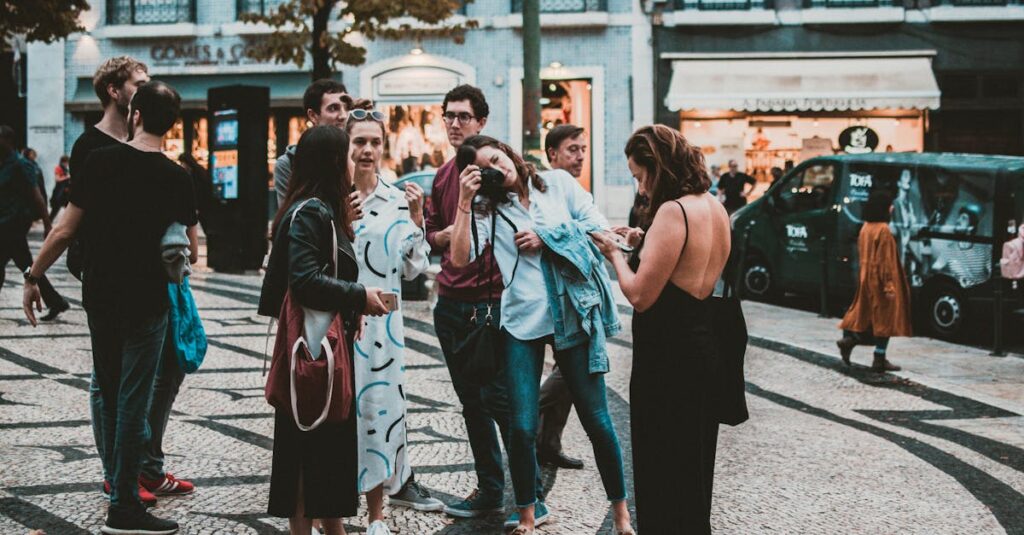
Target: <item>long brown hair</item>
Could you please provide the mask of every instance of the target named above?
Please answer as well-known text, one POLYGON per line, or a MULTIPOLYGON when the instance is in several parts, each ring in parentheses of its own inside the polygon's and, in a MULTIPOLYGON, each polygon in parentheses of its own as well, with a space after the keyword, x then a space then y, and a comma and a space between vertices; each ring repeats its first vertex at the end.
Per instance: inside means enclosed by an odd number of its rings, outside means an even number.
POLYGON ((510 158, 518 175, 518 179, 515 188, 518 193, 525 194, 527 190, 527 184, 531 182, 535 189, 541 192, 546 192, 547 188, 545 183, 538 173, 534 165, 525 161, 512 147, 494 138, 480 134, 469 137, 463 141, 462 147, 471 147, 477 151, 488 146, 496 148, 510 158))
POLYGON ((344 233, 350 240, 354 239, 347 199, 352 190, 352 182, 348 172, 347 162, 349 149, 349 139, 345 131, 335 126, 321 125, 308 129, 301 135, 292 160, 292 171, 284 201, 280 205, 272 226, 272 234, 276 235, 277 230, 284 216, 295 202, 313 197, 317 197, 334 209, 336 230, 344 233))
POLYGON ((625 147, 625 155, 647 171, 647 188, 650 199, 649 205, 641 210, 641 227, 649 228, 658 209, 664 203, 685 195, 706 193, 709 189, 711 182, 707 172, 704 158, 699 148, 689 143, 678 130, 658 124, 640 128, 632 134, 625 147))

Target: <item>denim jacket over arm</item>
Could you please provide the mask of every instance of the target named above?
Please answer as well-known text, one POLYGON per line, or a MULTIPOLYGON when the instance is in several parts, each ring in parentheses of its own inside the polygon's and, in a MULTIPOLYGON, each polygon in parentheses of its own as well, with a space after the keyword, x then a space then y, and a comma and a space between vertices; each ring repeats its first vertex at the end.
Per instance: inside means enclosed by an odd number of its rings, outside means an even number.
POLYGON ((604 258, 589 237, 588 231, 601 230, 592 224, 578 221, 569 221, 554 227, 534 228, 537 234, 546 246, 541 261, 550 307, 554 322, 554 349, 562 350, 589 342, 589 373, 605 373, 609 371, 609 361, 606 350, 606 339, 619 333, 622 329, 604 258))

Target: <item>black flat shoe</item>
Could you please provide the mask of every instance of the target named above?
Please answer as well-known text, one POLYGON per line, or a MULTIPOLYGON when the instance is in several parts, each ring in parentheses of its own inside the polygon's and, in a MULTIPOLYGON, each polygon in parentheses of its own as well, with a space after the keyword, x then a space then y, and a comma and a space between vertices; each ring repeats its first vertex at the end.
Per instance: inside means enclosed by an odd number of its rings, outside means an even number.
POLYGON ((581 469, 584 467, 584 463, 580 460, 565 456, 563 452, 555 453, 540 451, 538 451, 538 461, 542 464, 564 469, 581 469))
POLYGON ((47 314, 39 318, 41 322, 42 321, 53 321, 62 313, 70 309, 70 303, 64 302, 62 306, 58 306, 49 308, 47 314))
POLYGON ((844 337, 836 342, 839 349, 842 360, 847 366, 851 365, 850 359, 853 348, 857 345, 855 340, 848 337, 844 337))

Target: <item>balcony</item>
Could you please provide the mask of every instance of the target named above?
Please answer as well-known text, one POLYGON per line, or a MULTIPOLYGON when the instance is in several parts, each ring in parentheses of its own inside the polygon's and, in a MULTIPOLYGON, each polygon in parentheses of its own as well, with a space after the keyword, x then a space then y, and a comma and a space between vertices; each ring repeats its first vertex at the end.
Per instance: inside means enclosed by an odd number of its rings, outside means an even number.
POLYGON ((237 15, 248 14, 270 15, 276 12, 280 6, 288 2, 288 0, 237 0, 237 15))
MULTIPOLYGON (((558 13, 607 12, 607 0, 539 0, 540 12, 553 14, 558 13)), ((513 13, 521 13, 523 6, 523 0, 512 0, 511 9, 513 13)))
POLYGON ((191 23, 196 21, 196 7, 195 0, 107 0, 107 25, 134 25, 191 23))
POLYGON ((903 0, 804 0, 804 8, 884 8, 903 7, 903 0))
POLYGON ((745 11, 755 9, 773 9, 774 5, 774 0, 676 0, 676 10, 683 10, 716 11, 745 11))

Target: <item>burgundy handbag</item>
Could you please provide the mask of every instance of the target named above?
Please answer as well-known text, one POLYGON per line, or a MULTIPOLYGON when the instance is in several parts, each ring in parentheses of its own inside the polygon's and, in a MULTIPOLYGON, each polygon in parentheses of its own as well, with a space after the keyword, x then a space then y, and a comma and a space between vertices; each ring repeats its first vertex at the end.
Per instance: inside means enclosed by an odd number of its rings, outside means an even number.
MULTIPOLYGON (((278 325, 269 374, 265 387, 265 399, 278 410, 290 411, 297 427, 302 431, 311 431, 325 422, 336 423, 347 421, 351 414, 353 395, 353 369, 343 323, 339 313, 319 311, 303 307, 293 300, 290 288, 286 292, 278 320, 278 325), (317 344, 311 350, 309 341, 317 344), (319 357, 314 360, 312 351, 319 357)), ((334 235, 334 273, 337 274, 337 237, 334 235)), ((294 213, 301 209, 301 204, 294 213)))

